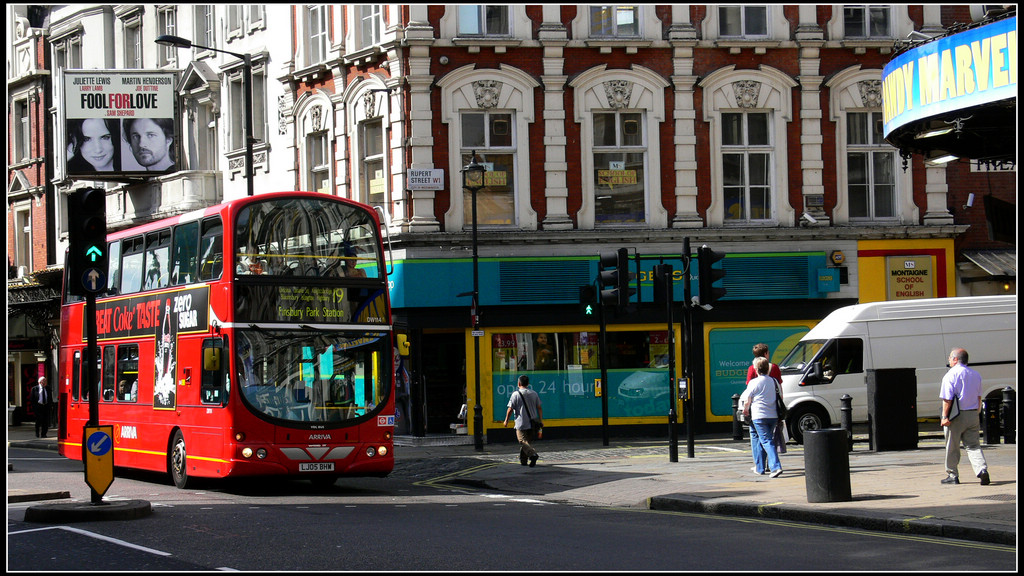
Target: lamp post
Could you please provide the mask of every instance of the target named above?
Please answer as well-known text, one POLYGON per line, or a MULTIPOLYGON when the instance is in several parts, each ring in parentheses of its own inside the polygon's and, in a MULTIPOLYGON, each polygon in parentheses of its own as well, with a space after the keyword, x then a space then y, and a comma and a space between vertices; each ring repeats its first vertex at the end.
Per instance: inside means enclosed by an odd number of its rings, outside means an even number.
POLYGON ((474 340, 475 397, 474 416, 474 445, 476 450, 483 450, 483 437, 482 432, 483 420, 481 400, 480 370, 479 321, 479 284, 478 261, 477 222, 477 193, 484 185, 485 166, 476 162, 475 151, 471 151, 470 163, 463 168, 463 187, 471 192, 472 198, 472 234, 473 266, 473 284, 471 314, 473 325, 472 333, 474 340))
POLYGON ((254 196, 254 184, 253 179, 254 169, 253 146, 254 141, 253 132, 253 102, 252 73, 252 62, 250 54, 241 54, 212 47, 193 44, 190 40, 172 35, 161 35, 155 40, 157 44, 179 48, 197 48, 227 54, 243 60, 243 82, 245 125, 245 173, 247 184, 247 196, 254 196))

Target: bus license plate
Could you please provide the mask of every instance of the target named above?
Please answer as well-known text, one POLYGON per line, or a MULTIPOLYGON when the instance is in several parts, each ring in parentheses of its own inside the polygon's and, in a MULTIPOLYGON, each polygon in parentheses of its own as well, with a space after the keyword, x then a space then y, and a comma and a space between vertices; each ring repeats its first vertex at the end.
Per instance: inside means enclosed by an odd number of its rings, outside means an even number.
POLYGON ((308 462, 299 464, 299 472, 334 472, 334 462, 308 462))

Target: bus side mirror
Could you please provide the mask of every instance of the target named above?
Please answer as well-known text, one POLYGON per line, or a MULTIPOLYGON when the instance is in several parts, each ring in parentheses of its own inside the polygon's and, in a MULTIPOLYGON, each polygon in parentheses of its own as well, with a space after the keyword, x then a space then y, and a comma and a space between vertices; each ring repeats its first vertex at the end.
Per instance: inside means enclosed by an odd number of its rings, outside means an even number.
POLYGON ((220 348, 205 348, 203 351, 203 367, 205 371, 214 372, 219 371, 221 366, 221 352, 220 348))

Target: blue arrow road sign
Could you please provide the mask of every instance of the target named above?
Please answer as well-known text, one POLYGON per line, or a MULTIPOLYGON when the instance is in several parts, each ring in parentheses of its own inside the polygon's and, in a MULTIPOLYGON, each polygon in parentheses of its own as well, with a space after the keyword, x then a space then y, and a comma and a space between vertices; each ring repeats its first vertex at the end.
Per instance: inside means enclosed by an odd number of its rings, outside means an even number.
POLYGON ((112 440, 110 435, 106 432, 102 430, 91 433, 87 440, 87 448, 91 454, 98 456, 102 456, 108 453, 112 447, 112 440))

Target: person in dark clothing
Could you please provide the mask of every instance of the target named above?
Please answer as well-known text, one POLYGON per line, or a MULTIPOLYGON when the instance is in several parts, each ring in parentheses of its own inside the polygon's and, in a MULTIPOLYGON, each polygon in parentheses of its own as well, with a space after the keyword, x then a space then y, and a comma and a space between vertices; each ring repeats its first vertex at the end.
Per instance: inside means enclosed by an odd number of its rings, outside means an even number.
POLYGON ((48 391, 45 377, 39 377, 37 386, 33 388, 30 398, 36 421, 35 428, 36 437, 46 438, 49 426, 49 415, 51 399, 50 392, 48 391))

